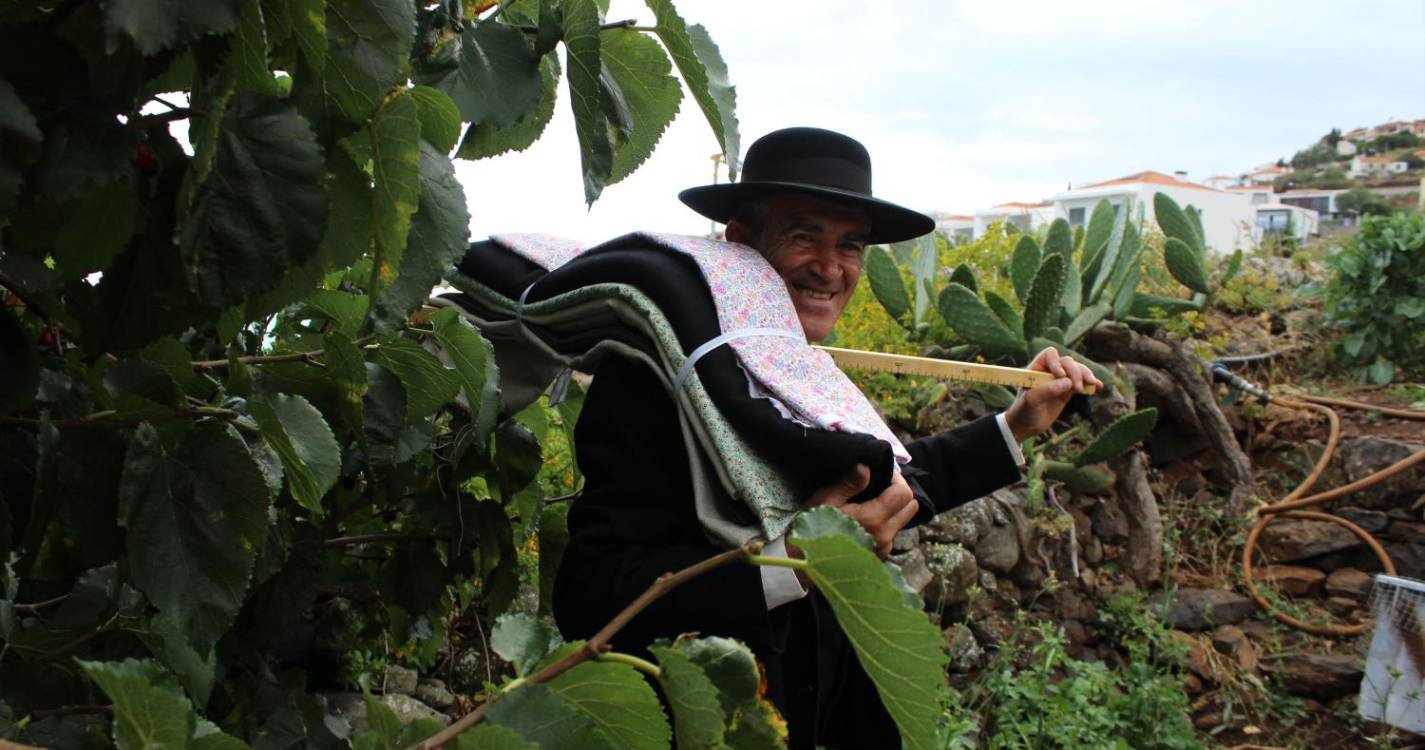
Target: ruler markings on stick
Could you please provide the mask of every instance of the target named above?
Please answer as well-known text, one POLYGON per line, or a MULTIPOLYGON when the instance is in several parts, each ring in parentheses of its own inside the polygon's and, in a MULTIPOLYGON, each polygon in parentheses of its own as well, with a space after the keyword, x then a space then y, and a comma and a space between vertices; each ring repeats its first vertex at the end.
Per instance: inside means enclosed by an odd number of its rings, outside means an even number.
MULTIPOLYGON (((824 346, 815 346, 829 354, 840 367, 926 376, 954 380, 996 384, 1012 387, 1032 387, 1056 379, 1049 373, 1021 368, 855 350, 824 346)), ((1085 393, 1096 392, 1096 387, 1086 384, 1085 393)))

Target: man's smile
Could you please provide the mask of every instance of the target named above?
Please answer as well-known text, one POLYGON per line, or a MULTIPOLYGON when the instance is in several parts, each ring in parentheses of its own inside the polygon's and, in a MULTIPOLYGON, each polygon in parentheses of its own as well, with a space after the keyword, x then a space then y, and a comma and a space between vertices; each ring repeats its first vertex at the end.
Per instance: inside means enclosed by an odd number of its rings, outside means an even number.
POLYGON ((799 285, 793 284, 792 288, 801 295, 811 299, 824 301, 832 299, 835 295, 834 291, 821 290, 799 285))

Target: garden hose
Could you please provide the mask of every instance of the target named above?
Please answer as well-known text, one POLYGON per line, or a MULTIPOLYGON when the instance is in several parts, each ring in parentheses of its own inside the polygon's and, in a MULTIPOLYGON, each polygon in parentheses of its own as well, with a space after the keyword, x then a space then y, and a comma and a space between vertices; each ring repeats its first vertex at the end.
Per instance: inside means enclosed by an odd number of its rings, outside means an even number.
POLYGON ((1260 399, 1287 408, 1316 412, 1326 416, 1329 423, 1329 434, 1326 446, 1311 472, 1296 488, 1276 503, 1259 508, 1257 521, 1249 533, 1242 552, 1242 564, 1245 587, 1256 603, 1280 622, 1309 633, 1326 636, 1348 636, 1363 633, 1366 625, 1316 625, 1283 613, 1259 591, 1253 576, 1253 557, 1258 539, 1267 526, 1281 517, 1329 522, 1343 527, 1362 540, 1379 559, 1385 572, 1390 575, 1397 574, 1394 565, 1384 547, 1362 528, 1348 520, 1331 514, 1303 509, 1320 505, 1374 485, 1425 461, 1425 451, 1421 451, 1358 480, 1334 489, 1307 496, 1306 492, 1316 483, 1333 457, 1340 437, 1340 418, 1331 407, 1372 410, 1406 419, 1425 419, 1425 412, 1385 408, 1361 402, 1308 396, 1297 399, 1275 396, 1259 386, 1243 379, 1228 370, 1225 362, 1215 361, 1209 364, 1214 378, 1260 399))

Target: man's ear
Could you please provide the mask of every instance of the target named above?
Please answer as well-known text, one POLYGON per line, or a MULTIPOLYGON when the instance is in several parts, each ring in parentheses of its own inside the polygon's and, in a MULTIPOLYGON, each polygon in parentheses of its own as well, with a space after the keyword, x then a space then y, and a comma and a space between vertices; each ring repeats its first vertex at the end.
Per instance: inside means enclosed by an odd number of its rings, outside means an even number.
POLYGON ((756 247, 756 238, 747 226, 743 222, 738 219, 734 218, 726 225, 724 235, 727 241, 740 243, 752 247, 756 247))

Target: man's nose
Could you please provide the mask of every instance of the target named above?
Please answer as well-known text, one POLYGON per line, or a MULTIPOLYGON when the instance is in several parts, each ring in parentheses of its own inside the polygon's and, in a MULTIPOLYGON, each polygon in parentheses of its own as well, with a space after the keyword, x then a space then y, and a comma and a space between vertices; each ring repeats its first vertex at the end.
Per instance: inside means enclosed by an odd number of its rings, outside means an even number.
POLYGON ((823 280, 830 281, 839 280, 842 274, 841 266, 838 262, 833 248, 828 245, 821 245, 808 264, 808 269, 823 280))

